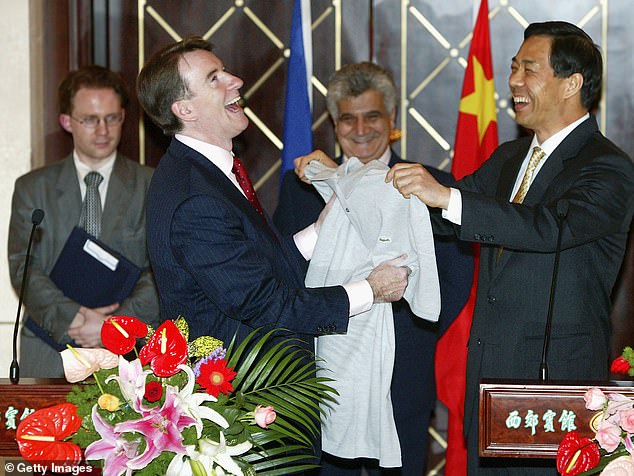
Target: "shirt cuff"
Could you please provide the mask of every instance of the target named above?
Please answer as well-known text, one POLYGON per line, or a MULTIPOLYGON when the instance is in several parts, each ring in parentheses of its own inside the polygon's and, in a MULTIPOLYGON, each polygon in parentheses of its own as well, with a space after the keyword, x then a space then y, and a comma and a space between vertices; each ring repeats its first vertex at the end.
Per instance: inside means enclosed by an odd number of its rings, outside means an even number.
POLYGON ((372 289, 368 281, 366 280, 359 281, 344 284, 343 287, 348 295, 350 306, 349 313, 349 317, 356 315, 369 310, 372 306, 374 301, 374 297, 372 289))
POLYGON ((315 224, 312 224, 296 233, 293 237, 296 246, 299 251, 308 262, 312 257, 313 252, 317 241, 318 235, 315 228, 315 224))
POLYGON ((461 225, 462 205, 461 193, 458 189, 452 188, 450 190, 451 192, 448 206, 446 210, 444 208, 442 211, 442 217, 453 223, 457 225, 461 225))

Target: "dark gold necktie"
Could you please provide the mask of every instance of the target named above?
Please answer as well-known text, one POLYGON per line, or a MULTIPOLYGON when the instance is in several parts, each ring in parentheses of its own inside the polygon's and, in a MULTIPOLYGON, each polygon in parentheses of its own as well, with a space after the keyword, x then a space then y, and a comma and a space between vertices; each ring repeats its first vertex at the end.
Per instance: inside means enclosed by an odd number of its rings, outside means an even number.
POLYGON ((513 203, 522 203, 529 189, 536 168, 545 155, 542 149, 537 146, 533 148, 533 152, 531 156, 526 170, 519 188, 512 200, 513 203))
MULTIPOLYGON (((534 147, 521 183, 520 186, 512 200, 512 203, 522 203, 530 187, 535 170, 540 162, 545 157, 545 153, 539 146, 534 147)), ((496 261, 500 261, 499 260, 503 251, 503 247, 499 245, 496 261)))

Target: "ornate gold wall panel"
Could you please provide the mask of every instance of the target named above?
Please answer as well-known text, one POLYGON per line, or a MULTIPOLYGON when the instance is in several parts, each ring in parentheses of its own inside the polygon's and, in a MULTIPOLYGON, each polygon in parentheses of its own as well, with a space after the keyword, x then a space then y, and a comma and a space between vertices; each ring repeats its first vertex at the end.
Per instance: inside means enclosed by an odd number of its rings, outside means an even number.
MULTIPOLYGON (((404 137, 395 147, 403 157, 449 170, 451 162, 458 105, 477 0, 372 0, 312 0, 314 64, 314 120, 315 146, 334 154, 332 126, 326 112, 324 98, 326 80, 341 64, 370 59, 370 33, 374 50, 371 58, 393 71, 401 95, 398 120, 404 137)), ((150 53, 167 43, 192 33, 203 35, 216 45, 216 51, 230 69, 245 80, 243 95, 247 101, 246 111, 252 125, 236 142, 236 149, 244 156, 266 208, 272 212, 276 203, 282 130, 284 90, 292 0, 179 0, 138 0, 139 69, 150 53)), ((532 21, 563 19, 577 24, 589 32, 604 52, 608 77, 605 96, 598 114, 601 128, 626 150, 634 145, 632 134, 609 112, 613 100, 622 105, 622 92, 627 89, 630 103, 626 114, 632 115, 631 74, 617 74, 621 67, 632 69, 632 59, 625 57, 634 43, 627 19, 633 19, 628 0, 578 0, 573 3, 548 0, 489 0, 490 20, 500 141, 512 139, 518 135, 509 103, 507 77, 511 58, 521 43, 523 28, 532 21), (616 32, 627 32, 625 42, 616 32)), ((142 126, 140 136, 140 159, 154 165, 165 139, 153 139, 161 147, 149 148, 142 126)))

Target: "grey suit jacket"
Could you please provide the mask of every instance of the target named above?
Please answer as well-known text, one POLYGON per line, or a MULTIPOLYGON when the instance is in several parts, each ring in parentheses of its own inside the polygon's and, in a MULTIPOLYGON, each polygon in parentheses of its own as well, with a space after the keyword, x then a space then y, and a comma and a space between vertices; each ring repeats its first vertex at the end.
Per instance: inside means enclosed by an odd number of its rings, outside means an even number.
MULTIPOLYGON (((46 216, 37 230, 33 244, 27 289, 24 299, 25 313, 33 319, 56 341, 62 344, 70 340, 66 332, 81 304, 66 298, 50 279, 49 275, 72 229, 79 221, 82 203, 80 190, 72 155, 66 159, 30 172, 17 179, 13 195, 8 244, 9 265, 12 284, 15 290, 19 293, 28 241, 32 226, 31 215, 35 207, 44 210, 46 216)), ((117 314, 134 316, 150 323, 158 322, 158 300, 146 250, 145 219, 145 196, 152 174, 152 169, 118 155, 113 168, 103 212, 101 241, 122 254, 144 270, 130 297, 120 304, 117 314)), ((21 353, 27 360, 47 346, 33 337, 29 330, 23 329, 22 334, 21 353)), ((45 376, 45 370, 38 368, 38 375, 45 376)), ((24 375, 31 374, 30 369, 22 368, 24 375)), ((42 360, 41 365, 45 367, 49 364, 42 360)))

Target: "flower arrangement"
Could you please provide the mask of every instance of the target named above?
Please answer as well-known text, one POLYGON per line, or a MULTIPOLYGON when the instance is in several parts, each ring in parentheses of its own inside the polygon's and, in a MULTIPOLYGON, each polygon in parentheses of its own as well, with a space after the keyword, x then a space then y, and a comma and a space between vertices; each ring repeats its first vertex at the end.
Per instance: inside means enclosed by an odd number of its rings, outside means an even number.
POLYGON ((53 461, 76 465, 84 458, 103 467, 103 476, 136 475, 210 476, 268 474, 282 475, 313 468, 311 444, 319 434, 320 404, 327 405, 335 401, 335 391, 328 384, 329 379, 315 376, 315 358, 290 338, 278 337, 281 330, 271 331, 256 339, 257 329, 239 344, 233 340, 227 349, 215 338, 204 336, 188 342, 188 326, 183 318, 166 321, 155 330, 133 317, 115 315, 102 325, 102 339, 105 349, 68 348, 61 353, 67 380, 75 384, 65 403, 36 411, 21 422, 15 435, 22 457, 31 462, 53 461), (134 350, 138 339, 146 340, 136 359, 129 361, 123 356, 134 350))
MULTIPOLYGON (((560 474, 568 476, 600 474, 604 476, 634 475, 634 444, 632 440, 634 433, 634 400, 620 393, 604 393, 600 388, 592 387, 584 394, 585 406, 588 410, 597 411, 591 422, 595 435, 593 439, 580 437, 576 431, 569 432, 563 439, 559 446, 557 456, 557 468, 560 474)), ((634 350, 630 347, 626 347, 621 355, 614 360, 611 366, 611 372, 634 376, 634 350)))
POLYGON ((619 374, 627 375, 634 378, 634 350, 629 346, 624 348, 622 355, 618 357, 612 362, 611 367, 611 372, 619 374))

